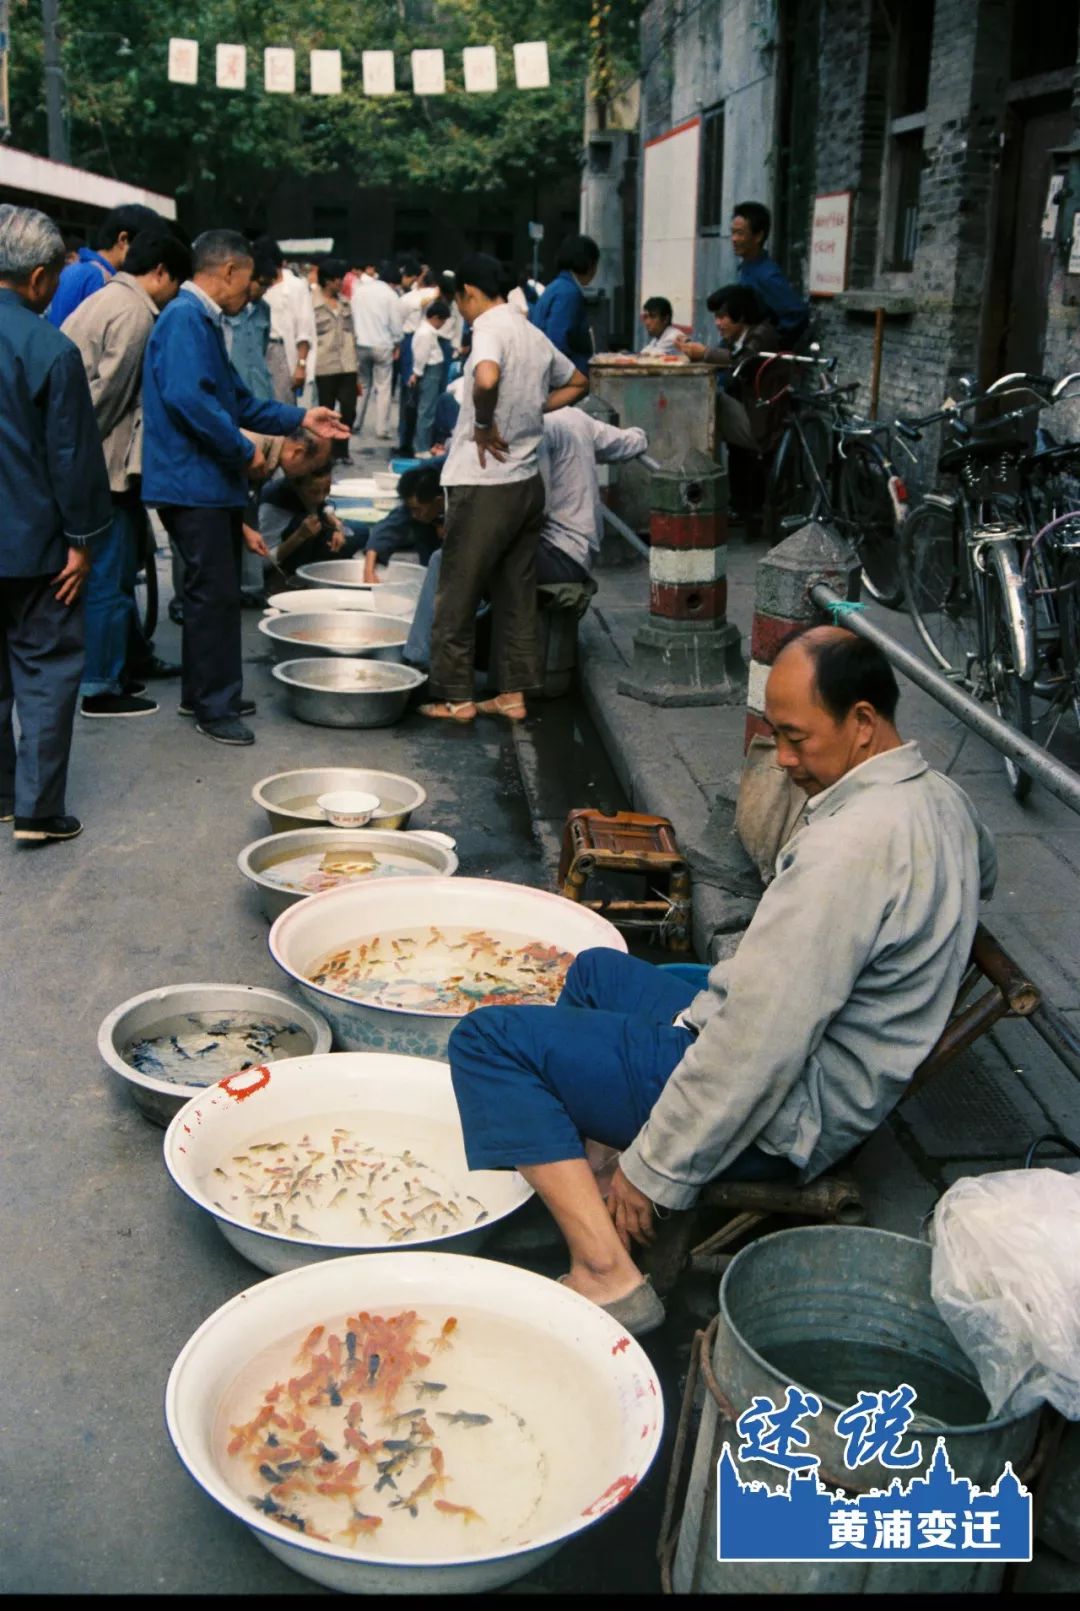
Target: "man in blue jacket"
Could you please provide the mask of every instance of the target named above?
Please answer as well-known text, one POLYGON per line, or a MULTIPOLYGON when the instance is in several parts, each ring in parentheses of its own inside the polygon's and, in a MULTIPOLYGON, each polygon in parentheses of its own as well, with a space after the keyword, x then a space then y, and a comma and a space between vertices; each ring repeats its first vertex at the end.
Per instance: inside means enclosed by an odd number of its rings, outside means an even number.
POLYGON ((76 260, 63 268, 57 288, 46 313, 48 320, 58 329, 76 308, 87 298, 102 288, 124 265, 129 245, 140 231, 156 225, 167 228, 165 221, 152 209, 141 204, 126 204, 112 210, 101 222, 94 234, 95 250, 84 245, 78 248, 76 260))
POLYGON ((193 276, 159 318, 147 344, 143 378, 143 500, 157 509, 184 566, 181 714, 195 716, 197 732, 224 744, 249 745, 255 736, 240 718, 254 712, 254 704, 242 700, 240 565, 243 544, 264 555, 268 551, 256 532, 244 535, 243 518, 249 479, 264 471, 264 454, 239 428, 269 435, 288 435, 302 424, 322 438, 347 437, 348 431, 334 411, 324 407, 307 409, 255 398, 231 365, 225 346, 224 319, 246 305, 253 268, 251 248, 244 236, 230 230, 208 230, 193 244, 193 276))
POLYGON ((804 333, 809 322, 810 312, 808 305, 799 297, 776 262, 764 248, 771 226, 771 213, 762 203, 750 201, 737 203, 732 214, 731 239, 733 252, 739 260, 737 275, 739 284, 754 291, 765 309, 770 322, 776 329, 785 343, 785 350, 804 333))
POLYGON ((36 210, 0 204, 0 546, 0 821, 14 821, 15 840, 31 844, 74 838, 82 830, 78 819, 65 813, 65 790, 72 730, 84 660, 82 590, 90 569, 90 542, 108 532, 113 516, 106 464, 79 348, 39 316, 55 291, 64 258, 63 238, 50 218, 36 210), (18 709, 20 740, 16 756, 12 710, 18 709))
POLYGON ((596 242, 588 236, 579 235, 564 238, 557 259, 557 276, 529 310, 529 321, 542 331, 559 351, 569 358, 580 373, 586 376, 593 351, 592 337, 582 288, 592 282, 597 272, 600 253, 596 242))

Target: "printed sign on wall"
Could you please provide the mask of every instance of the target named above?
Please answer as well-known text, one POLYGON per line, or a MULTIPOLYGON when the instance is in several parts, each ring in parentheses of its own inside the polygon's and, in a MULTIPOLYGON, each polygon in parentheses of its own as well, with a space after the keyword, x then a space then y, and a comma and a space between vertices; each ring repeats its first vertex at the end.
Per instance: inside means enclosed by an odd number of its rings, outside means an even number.
POLYGON ((342 63, 340 49, 323 49, 310 51, 310 82, 312 94, 329 95, 340 95, 342 88, 342 63))
POLYGON ((413 91, 418 94, 445 94, 444 52, 440 49, 422 49, 411 52, 412 78, 413 91))
POLYGON ((821 195, 815 198, 811 233, 808 290, 811 296, 833 296, 846 290, 852 198, 851 190, 821 195))
POLYGON ((494 47, 485 46, 463 48, 464 85, 467 92, 491 92, 497 90, 497 59, 494 47))
POLYGON ((216 82, 218 87, 243 90, 246 85, 246 47, 242 45, 219 43, 216 48, 216 82))
POLYGON ((276 93, 295 93, 295 54, 292 48, 269 47, 264 50, 264 86, 267 92, 276 93))

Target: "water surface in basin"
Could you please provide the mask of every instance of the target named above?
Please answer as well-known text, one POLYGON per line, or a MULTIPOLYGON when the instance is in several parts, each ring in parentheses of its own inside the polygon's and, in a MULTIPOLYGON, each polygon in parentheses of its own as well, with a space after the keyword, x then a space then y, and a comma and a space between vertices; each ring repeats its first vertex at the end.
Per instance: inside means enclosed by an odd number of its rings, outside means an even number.
POLYGON ((397 930, 340 947, 318 960, 307 975, 312 984, 372 1005, 459 1016, 484 1005, 555 1004, 574 955, 513 932, 477 930, 462 924, 397 930))
POLYGON ((261 869, 258 876, 282 890, 303 894, 318 893, 350 883, 375 878, 432 874, 431 865, 418 859, 394 855, 381 849, 369 851, 343 849, 326 852, 308 851, 287 857, 261 869))
POLYGON ((283 629, 278 635, 291 641, 326 644, 336 647, 370 647, 402 642, 405 634, 398 628, 365 626, 361 615, 356 624, 283 629))
POLYGON ((272 1060, 307 1055, 312 1049, 310 1036, 299 1024, 255 1019, 247 1012, 184 1013, 152 1025, 150 1034, 131 1039, 120 1052, 123 1060, 142 1073, 167 1082, 188 1086, 207 1086, 234 1073, 272 1060))
POLYGON ((423 1116, 365 1110, 303 1116, 259 1133, 233 1151, 221 1154, 198 1183, 217 1208, 260 1229, 301 1242, 403 1244, 474 1227, 489 1218, 489 1211, 461 1164, 461 1149, 446 1127, 423 1116))
POLYGON ((221 1470, 236 1493, 287 1533, 320 1537, 362 1552, 421 1561, 463 1555, 483 1556, 526 1542, 575 1517, 594 1496, 582 1439, 592 1448, 618 1447, 615 1396, 598 1391, 598 1377, 570 1347, 516 1320, 469 1308, 349 1313, 302 1330, 253 1358, 222 1400, 213 1437, 221 1470))

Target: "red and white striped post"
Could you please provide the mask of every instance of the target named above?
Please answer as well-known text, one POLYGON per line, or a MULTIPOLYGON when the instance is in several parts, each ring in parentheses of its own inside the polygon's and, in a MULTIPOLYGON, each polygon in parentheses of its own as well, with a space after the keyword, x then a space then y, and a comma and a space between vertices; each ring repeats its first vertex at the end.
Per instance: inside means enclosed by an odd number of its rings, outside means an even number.
POLYGON ((655 705, 674 706, 742 703, 746 683, 738 629, 727 622, 727 473, 709 457, 691 450, 682 464, 654 471, 651 493, 650 542, 650 618, 635 634, 635 653, 630 675, 619 683, 620 692, 655 705))
POLYGON ((810 599, 810 587, 825 581, 842 597, 853 600, 858 598, 860 565, 852 549, 827 527, 814 521, 799 529, 763 557, 758 566, 751 643, 744 750, 755 736, 771 733, 764 717, 765 688, 771 666, 786 643, 809 627, 829 620, 810 599))

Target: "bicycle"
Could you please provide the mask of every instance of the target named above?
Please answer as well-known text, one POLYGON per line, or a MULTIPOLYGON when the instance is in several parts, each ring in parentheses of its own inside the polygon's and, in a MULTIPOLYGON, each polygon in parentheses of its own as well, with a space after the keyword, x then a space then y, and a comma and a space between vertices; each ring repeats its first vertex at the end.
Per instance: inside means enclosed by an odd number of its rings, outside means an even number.
POLYGON ((889 425, 857 415, 849 402, 860 384, 829 385, 824 378, 834 370, 836 359, 762 352, 756 356, 764 360, 755 377, 755 393, 759 403, 768 406, 787 396, 790 410, 770 467, 766 495, 771 537, 814 519, 832 523, 852 543, 861 563, 863 585, 874 600, 896 609, 904 602, 899 567, 898 531, 906 513, 907 491, 889 455, 889 425), (766 398, 761 392, 769 377, 770 362, 778 361, 821 369, 819 390, 797 391, 789 384, 766 398))
MULTIPOLYGON (((958 481, 957 491, 927 493, 900 529, 900 568, 907 608, 920 638, 940 669, 986 703, 992 703, 999 716, 1027 737, 1033 736, 1032 695, 1037 685, 1037 615, 1027 576, 1045 583, 1049 549, 1031 572, 1032 543, 1037 534, 1031 495, 1030 445, 1007 428, 1057 402, 1072 376, 1055 385, 1044 377, 1013 374, 998 378, 984 393, 970 395, 922 417, 899 417, 895 423, 900 439, 918 442, 927 427, 943 421, 947 435, 937 468, 958 481), (1014 393, 1028 394, 1035 402, 1008 411, 987 424, 971 426, 961 416, 972 408, 997 402, 1014 393)), ((1020 802, 1030 793, 1032 776, 1010 757, 1003 760, 1013 796, 1020 802)), ((1057 630, 1052 622, 1042 635, 1044 647, 1057 630)))

